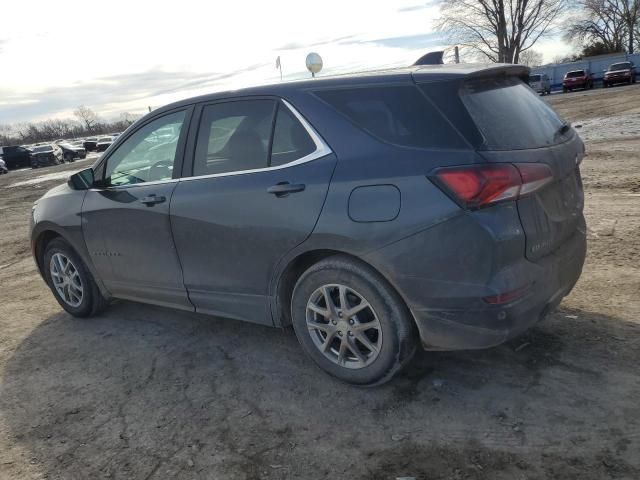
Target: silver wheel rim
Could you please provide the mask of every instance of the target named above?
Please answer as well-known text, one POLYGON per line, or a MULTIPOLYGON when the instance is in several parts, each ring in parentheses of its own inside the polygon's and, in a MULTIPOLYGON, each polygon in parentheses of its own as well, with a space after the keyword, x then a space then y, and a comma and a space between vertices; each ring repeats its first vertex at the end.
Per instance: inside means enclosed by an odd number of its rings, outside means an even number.
POLYGON ((314 344, 323 355, 334 363, 343 367, 353 369, 358 369, 366 367, 376 360, 381 350, 383 337, 380 322, 376 313, 368 301, 360 294, 351 288, 338 284, 327 284, 314 291, 308 301, 306 309, 306 323, 309 334, 314 344))
POLYGON ((52 255, 50 263, 50 272, 53 285, 59 297, 67 304, 72 307, 77 307, 82 303, 83 295, 83 285, 78 271, 76 267, 68 257, 61 253, 56 253, 52 255))

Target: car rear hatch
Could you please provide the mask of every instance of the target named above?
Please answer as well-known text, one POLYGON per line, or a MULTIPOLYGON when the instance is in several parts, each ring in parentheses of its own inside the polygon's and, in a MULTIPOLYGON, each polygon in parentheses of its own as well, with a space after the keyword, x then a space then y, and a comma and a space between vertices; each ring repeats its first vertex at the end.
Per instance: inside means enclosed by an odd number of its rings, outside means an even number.
POLYGON ((523 81, 527 73, 518 66, 480 70, 455 81, 426 82, 416 79, 423 90, 472 144, 476 147, 478 154, 490 163, 508 163, 519 164, 538 163, 547 164, 553 175, 552 180, 541 188, 517 199, 518 212, 525 235, 526 247, 526 257, 535 261, 559 248, 584 222, 582 213, 584 200, 579 170, 579 165, 584 155, 584 145, 576 133, 542 100, 523 81))

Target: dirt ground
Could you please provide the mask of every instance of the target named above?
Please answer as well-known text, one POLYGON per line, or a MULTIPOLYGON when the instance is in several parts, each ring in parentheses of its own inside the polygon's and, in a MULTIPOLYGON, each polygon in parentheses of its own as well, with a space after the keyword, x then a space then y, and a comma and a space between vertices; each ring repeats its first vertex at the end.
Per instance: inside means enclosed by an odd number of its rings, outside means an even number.
POLYGON ((401 476, 423 479, 640 479, 640 85, 551 96, 546 99, 588 139, 583 169, 590 250, 580 283, 555 313, 525 335, 505 345, 481 352, 420 353, 405 374, 379 389, 354 388, 328 378, 305 358, 291 332, 120 301, 98 318, 78 321, 63 313, 35 271, 27 240, 29 208, 32 202, 61 179, 37 182, 42 175, 80 168, 78 164, 44 170, 13 172, 0 180, 0 479, 113 479, 285 479, 394 479, 401 476))

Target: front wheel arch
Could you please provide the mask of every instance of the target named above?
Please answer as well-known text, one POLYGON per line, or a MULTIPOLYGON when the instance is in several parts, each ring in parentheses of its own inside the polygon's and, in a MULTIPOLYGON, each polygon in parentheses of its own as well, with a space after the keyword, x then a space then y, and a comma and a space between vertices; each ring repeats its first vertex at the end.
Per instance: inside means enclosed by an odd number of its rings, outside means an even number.
POLYGON ((34 245, 34 257, 35 257, 37 266, 41 275, 44 279, 44 272, 43 268, 44 260, 44 253, 48 244, 56 238, 60 238, 64 239, 64 237, 57 232, 52 230, 45 230, 38 235, 35 240, 34 245))

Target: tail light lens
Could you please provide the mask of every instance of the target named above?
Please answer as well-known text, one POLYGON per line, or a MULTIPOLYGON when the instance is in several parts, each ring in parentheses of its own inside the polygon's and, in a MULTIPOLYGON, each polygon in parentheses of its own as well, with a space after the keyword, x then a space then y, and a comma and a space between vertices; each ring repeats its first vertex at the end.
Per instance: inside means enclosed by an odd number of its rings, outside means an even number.
POLYGON ((463 206, 470 209, 477 209, 503 201, 514 200, 537 191, 553 180, 553 174, 548 165, 539 163, 509 164, 499 164, 476 165, 457 167, 448 167, 437 169, 432 177, 438 185, 463 206))

